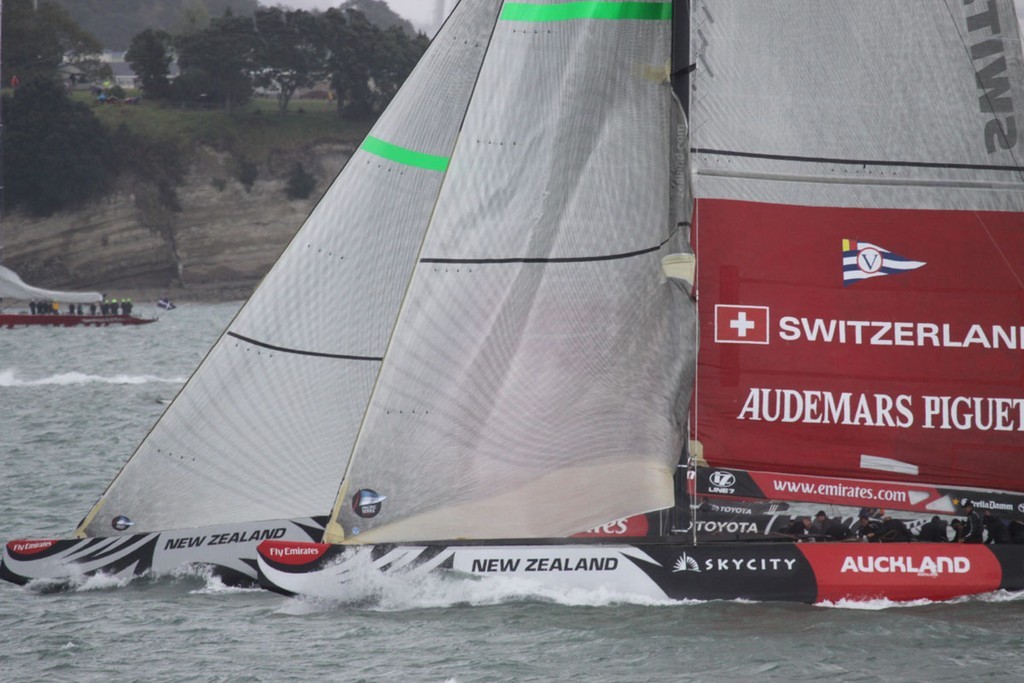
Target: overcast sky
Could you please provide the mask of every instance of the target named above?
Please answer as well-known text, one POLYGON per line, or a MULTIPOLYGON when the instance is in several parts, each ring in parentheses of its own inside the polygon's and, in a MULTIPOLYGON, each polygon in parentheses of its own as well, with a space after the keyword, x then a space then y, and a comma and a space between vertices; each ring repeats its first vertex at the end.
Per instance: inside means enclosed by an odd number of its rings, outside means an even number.
MULTIPOLYGON (((427 29, 433 27, 433 17, 438 0, 385 0, 392 10, 413 22, 416 26, 427 29)), ((323 9, 339 6, 343 0, 260 0, 261 4, 270 5, 279 4, 299 9, 323 9)), ((1024 33, 1024 0, 1014 0, 1017 10, 1018 18, 1022 19, 1022 33, 1024 33)), ((448 11, 455 4, 455 0, 443 0, 448 11)))

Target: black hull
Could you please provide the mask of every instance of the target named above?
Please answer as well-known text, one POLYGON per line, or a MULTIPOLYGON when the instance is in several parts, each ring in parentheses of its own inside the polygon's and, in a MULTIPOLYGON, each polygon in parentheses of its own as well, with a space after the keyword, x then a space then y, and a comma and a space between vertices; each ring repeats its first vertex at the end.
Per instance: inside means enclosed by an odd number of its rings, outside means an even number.
POLYGON ((999 590, 1024 591, 1024 545, 989 546, 946 543, 736 543, 698 546, 666 541, 614 544, 603 542, 566 544, 564 540, 557 543, 481 543, 355 546, 267 541, 259 547, 259 581, 263 587, 285 594, 344 599, 346 576, 367 563, 382 572, 454 571, 475 576, 513 576, 533 580, 548 588, 600 588, 658 599, 783 601, 811 603, 884 599, 900 602, 915 600, 942 600, 999 590))

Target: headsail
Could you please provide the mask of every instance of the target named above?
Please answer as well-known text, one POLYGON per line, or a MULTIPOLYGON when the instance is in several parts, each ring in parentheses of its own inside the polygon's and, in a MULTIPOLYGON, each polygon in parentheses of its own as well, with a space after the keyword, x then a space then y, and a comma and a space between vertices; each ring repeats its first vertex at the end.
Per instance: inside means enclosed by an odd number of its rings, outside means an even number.
POLYGON ((674 468, 681 452, 693 350, 693 307, 688 295, 661 276, 661 257, 683 250, 689 202, 669 195, 681 133, 669 80, 671 2, 506 2, 492 35, 461 134, 344 483, 327 538, 358 543, 439 538, 489 538, 566 536, 620 516, 672 506, 674 468))
POLYGON ((692 107, 701 334, 694 435, 707 462, 718 467, 836 477, 908 481, 1024 491, 1024 64, 1012 2, 821 2, 746 3, 694 0, 694 93, 692 107))
POLYGON ((112 520, 122 516, 133 522, 132 532, 323 514, 331 508, 425 230, 430 218, 500 2, 485 0, 458 7, 394 100, 257 290, 78 529, 81 535, 110 535, 112 520))
POLYGON ((0 299, 7 298, 26 300, 48 300, 65 303, 90 303, 102 301, 103 296, 97 292, 71 292, 52 290, 37 287, 26 284, 15 272, 4 266, 0 266, 0 299))

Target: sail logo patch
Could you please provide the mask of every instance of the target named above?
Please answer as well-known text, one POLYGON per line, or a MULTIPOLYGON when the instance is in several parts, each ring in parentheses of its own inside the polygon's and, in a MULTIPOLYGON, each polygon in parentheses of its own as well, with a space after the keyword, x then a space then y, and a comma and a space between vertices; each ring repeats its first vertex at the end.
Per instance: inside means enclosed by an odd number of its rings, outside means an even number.
POLYGON ((134 525, 134 522, 124 515, 119 515, 111 521, 111 527, 118 531, 124 531, 134 525))
POLYGON ((716 304, 715 309, 715 343, 764 344, 769 344, 770 310, 765 306, 756 306, 716 304))
POLYGON ((361 489, 354 494, 352 500, 352 508, 356 515, 363 518, 373 518, 381 511, 382 503, 387 498, 370 489, 361 489))
POLYGON ((927 263, 909 259, 894 253, 882 247, 865 242, 858 242, 854 240, 844 239, 842 245, 843 282, 844 287, 865 279, 901 273, 920 268, 927 263))

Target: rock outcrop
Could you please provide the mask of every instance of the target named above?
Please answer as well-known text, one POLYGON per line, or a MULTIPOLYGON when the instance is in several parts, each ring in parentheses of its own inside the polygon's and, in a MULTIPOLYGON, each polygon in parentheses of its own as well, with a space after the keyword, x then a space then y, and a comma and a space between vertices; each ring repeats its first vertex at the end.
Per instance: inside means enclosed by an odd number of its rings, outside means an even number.
POLYGON ((87 289, 122 294, 163 291, 181 298, 215 299, 245 297, 273 264, 353 151, 352 145, 324 144, 302 151, 275 154, 259 170, 254 184, 247 190, 237 178, 232 156, 204 148, 198 151, 183 184, 176 191, 180 210, 174 211, 161 202, 156 187, 133 179, 124 179, 114 194, 80 209, 39 219, 14 212, 3 219, 4 262, 30 284, 54 289, 87 289), (296 201, 286 196, 287 174, 297 160, 317 181, 310 198, 296 201))

